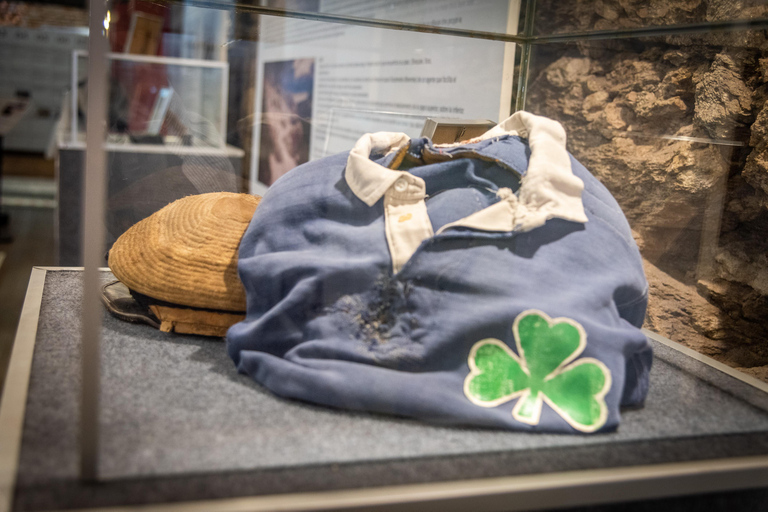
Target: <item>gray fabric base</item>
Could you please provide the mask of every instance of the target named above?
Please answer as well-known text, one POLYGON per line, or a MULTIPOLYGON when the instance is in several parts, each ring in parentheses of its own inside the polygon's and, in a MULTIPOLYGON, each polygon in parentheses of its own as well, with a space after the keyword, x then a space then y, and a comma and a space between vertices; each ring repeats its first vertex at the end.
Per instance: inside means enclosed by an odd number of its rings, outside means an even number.
POLYGON ((15 510, 131 504, 386 485, 706 459, 768 453, 768 395, 665 346, 655 343, 656 357, 651 375, 651 389, 645 408, 624 412, 622 425, 617 433, 589 436, 517 434, 502 431, 434 426, 405 419, 333 410, 277 398, 246 377, 238 375, 221 342, 206 338, 162 333, 147 326, 122 322, 105 314, 102 350, 102 389, 100 473, 106 482, 91 486, 78 482, 77 429, 79 390, 79 321, 81 294, 81 272, 58 270, 47 275, 32 372, 14 506, 15 510))

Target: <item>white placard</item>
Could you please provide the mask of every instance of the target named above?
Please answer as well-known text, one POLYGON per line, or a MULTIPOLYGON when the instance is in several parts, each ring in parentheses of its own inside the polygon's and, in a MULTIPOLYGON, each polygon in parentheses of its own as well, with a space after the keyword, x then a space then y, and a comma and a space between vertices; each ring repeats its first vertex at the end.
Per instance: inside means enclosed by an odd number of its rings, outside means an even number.
MULTIPOLYGON (((478 39, 267 16, 262 16, 256 76, 256 106, 251 167, 251 192, 261 193, 282 174, 304 162, 348 150, 362 134, 377 131, 398 131, 417 138, 427 117, 482 118, 498 121, 510 115, 515 44, 478 39)), ((520 0, 430 0, 415 2, 384 0, 351 1, 347 0, 326 0, 319 3, 320 12, 490 32, 516 33, 520 0)))

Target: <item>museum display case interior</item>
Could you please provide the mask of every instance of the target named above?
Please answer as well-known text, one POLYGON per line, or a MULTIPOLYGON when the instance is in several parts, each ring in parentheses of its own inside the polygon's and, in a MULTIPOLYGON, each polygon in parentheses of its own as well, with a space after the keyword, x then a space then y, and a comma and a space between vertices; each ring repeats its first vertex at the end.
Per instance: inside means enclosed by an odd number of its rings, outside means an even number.
POLYGON ((0 294, 17 289, 0 327, 4 382, 0 407, 0 511, 75 510, 303 510, 313 509, 555 510, 765 510, 768 499, 768 3, 756 0, 450 0, 268 0, 260 2, 112 0, 80 8, 79 28, 34 23, 32 3, 0 6, 0 97, 3 107, 0 171, 4 243, 0 244, 0 294), (19 200, 18 162, 49 161, 46 189, 19 200), (46 207, 46 241, 26 230, 34 204, 46 207))

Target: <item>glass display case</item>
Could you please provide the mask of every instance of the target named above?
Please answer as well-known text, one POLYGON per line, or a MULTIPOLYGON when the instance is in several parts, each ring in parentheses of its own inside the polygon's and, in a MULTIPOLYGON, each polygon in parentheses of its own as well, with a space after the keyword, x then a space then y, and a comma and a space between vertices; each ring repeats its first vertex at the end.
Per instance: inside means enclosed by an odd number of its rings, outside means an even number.
POLYGON ((768 167, 766 163, 768 5, 748 0, 620 1, 388 1, 299 0, 240 5, 223 2, 113 2, 91 6, 90 50, 73 52, 73 76, 58 149, 60 259, 70 266, 35 270, 3 397, 0 426, 12 442, 4 456, 7 511, 119 506, 200 506, 212 509, 401 508, 540 510, 674 498, 691 507, 721 503, 724 509, 760 510, 768 498, 768 167))
MULTIPOLYGON (((226 61, 109 52, 108 58, 109 104, 105 144, 109 173, 106 244, 110 245, 129 227, 176 199, 192 194, 215 191, 241 192, 247 185, 241 180, 244 151, 226 143, 229 66, 226 61)), ((80 214, 82 209, 81 180, 86 141, 88 55, 85 50, 72 51, 72 70, 69 93, 59 127, 57 172, 59 196, 57 207, 57 257, 60 265, 78 265, 82 263, 80 214)))
MULTIPOLYGON (((226 114, 229 69, 228 62, 113 53, 109 55, 110 91, 107 144, 150 144, 194 148, 225 148, 226 114)), ((87 76, 87 52, 75 51, 72 55, 73 66, 70 90, 78 93, 70 95, 69 128, 68 138, 70 145, 85 141, 85 131, 87 76)))

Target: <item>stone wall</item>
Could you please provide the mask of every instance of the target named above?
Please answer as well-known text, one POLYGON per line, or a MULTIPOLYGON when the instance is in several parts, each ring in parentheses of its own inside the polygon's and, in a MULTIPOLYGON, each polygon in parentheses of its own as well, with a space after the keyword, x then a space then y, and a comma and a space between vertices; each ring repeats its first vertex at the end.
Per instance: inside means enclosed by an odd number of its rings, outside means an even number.
MULTIPOLYGON (((647 327, 768 381, 768 101, 768 42, 764 31, 725 31, 686 35, 607 40, 535 46, 526 109, 560 120, 567 128, 570 151, 613 192, 629 219, 644 257, 651 290, 647 327)), ((537 33, 543 34, 768 17, 768 5, 763 1, 717 0, 575 0, 568 2, 545 0, 537 3, 537 33)))

